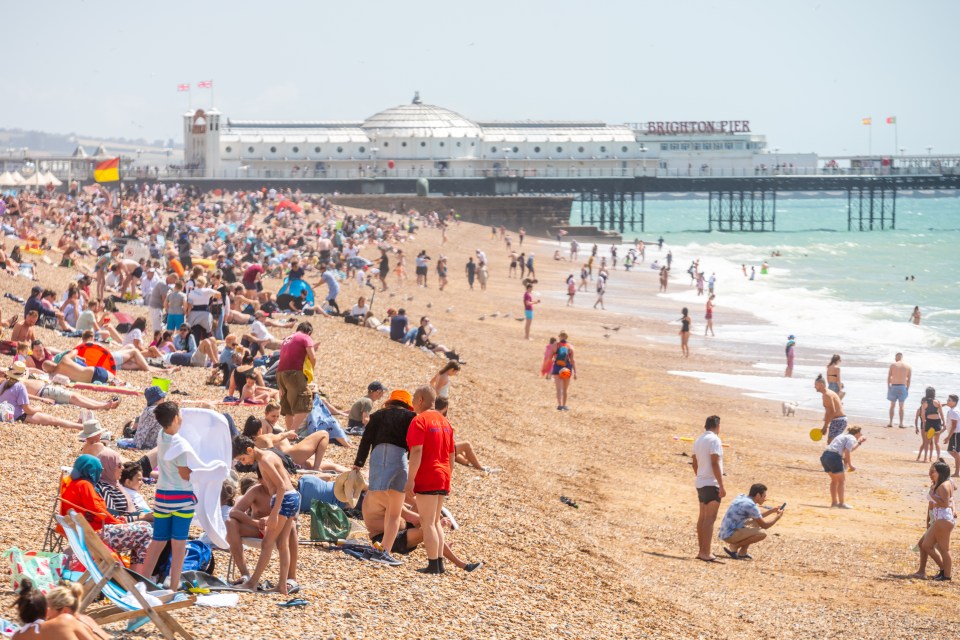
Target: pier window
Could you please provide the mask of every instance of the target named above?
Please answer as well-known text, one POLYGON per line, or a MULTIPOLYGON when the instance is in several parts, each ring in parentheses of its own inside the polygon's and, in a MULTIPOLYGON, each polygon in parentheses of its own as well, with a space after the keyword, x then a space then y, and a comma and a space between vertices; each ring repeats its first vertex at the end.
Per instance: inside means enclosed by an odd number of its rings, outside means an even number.
POLYGON ((390 142, 386 141, 384 142, 383 143, 383 147, 385 148, 389 147, 389 143, 390 142))
POLYGON ((441 148, 445 146, 445 143, 442 141, 439 142, 439 147, 441 147, 441 148))
POLYGON ((232 151, 232 147, 228 146, 225 148, 225 152, 227 153, 231 153, 232 151))
POLYGON ((732 150, 733 148, 733 143, 731 142, 728 142, 724 143, 724 148, 727 150, 732 150))
POLYGON ((578 150, 579 153, 583 153, 584 151, 584 147, 579 145, 578 150))
POLYGON ((277 152, 277 148, 275 146, 271 146, 270 148, 270 152, 272 153, 276 153, 277 152))
POLYGON ((343 152, 343 148, 344 147, 340 146, 338 147, 337 148, 337 153, 341 153, 343 152))
POLYGON ((314 148, 314 152, 317 154, 319 154, 321 151, 321 147, 317 146, 314 148))
POLYGON ((401 147, 407 147, 407 143, 408 142, 405 141, 401 142, 401 147))
POLYGON ((254 148, 255 147, 252 146, 248 147, 248 153, 254 153, 254 148))
POLYGON ((299 148, 298 146, 294 146, 292 149, 292 152, 295 153, 299 153, 299 148))
POLYGON ((628 151, 628 147, 626 146, 622 146, 621 149, 622 152, 625 153, 628 151))
POLYGON ((702 150, 702 144, 700 143, 694 143, 694 150, 697 151, 702 150))
POLYGON ((558 146, 557 148, 556 146, 556 150, 558 153, 562 153, 563 149, 562 146, 558 146))
POLYGON ((366 150, 364 146, 360 146, 359 148, 359 152, 362 153, 364 153, 366 150))
POLYGON ((456 143, 456 147, 461 147, 461 141, 457 141, 456 143))
POLYGON ((670 150, 675 151, 679 150, 679 144, 677 143, 670 143, 670 150))
POLYGON ((421 147, 426 147, 426 143, 425 141, 421 141, 420 144, 421 147))
POLYGON ((534 152, 536 153, 540 153, 541 152, 541 148, 539 146, 535 146, 534 148, 534 152))
POLYGON ((661 143, 660 146, 661 151, 667 151, 669 148, 669 144, 667 143, 661 143))
POLYGON ((606 151, 606 147, 601 145, 600 150, 601 153, 605 153, 606 151))
POLYGON ((498 147, 494 146, 492 147, 491 148, 491 153, 495 153, 497 152, 497 148, 498 147))
POLYGON ((681 150, 688 151, 690 148, 690 144, 688 143, 682 143, 681 146, 681 150))

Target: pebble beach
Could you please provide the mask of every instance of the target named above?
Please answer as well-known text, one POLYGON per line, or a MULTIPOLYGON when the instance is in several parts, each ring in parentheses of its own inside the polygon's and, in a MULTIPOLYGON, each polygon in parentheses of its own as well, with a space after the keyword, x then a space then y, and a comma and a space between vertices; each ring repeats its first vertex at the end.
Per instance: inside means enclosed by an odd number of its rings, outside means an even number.
MULTIPOLYGON (((376 294, 372 313, 382 318, 387 307, 405 307, 412 319, 427 314, 439 330, 438 340, 458 352, 467 364, 452 381, 449 418, 459 441, 468 439, 491 474, 458 465, 448 505, 461 525, 451 536, 457 553, 486 563, 478 572, 426 576, 413 571, 426 562, 422 548, 405 558, 402 567, 386 567, 313 546, 301 546, 297 575, 306 608, 280 609, 283 596, 243 594, 236 609, 190 607, 175 614, 196 638, 270 639, 413 638, 916 638, 951 637, 960 621, 960 587, 905 578, 916 570, 917 554, 911 550, 924 530, 927 465, 914 463, 913 431, 887 430, 879 421, 857 420, 869 441, 855 453, 858 470, 846 482, 853 511, 829 510, 828 482, 818 460, 822 448, 806 435, 821 422, 815 410, 782 417, 780 404, 670 373, 675 370, 737 372, 753 366, 751 353, 716 353, 695 326, 690 359, 681 362, 677 326, 659 317, 678 304, 658 297, 655 273, 637 273, 629 299, 617 300, 619 270, 611 271, 608 302, 618 311, 592 311, 594 293, 579 293, 575 307, 564 307, 564 280, 575 267, 551 259, 557 242, 528 235, 522 249, 536 252, 539 303, 529 342, 523 339, 522 285, 508 274, 508 249, 484 227, 461 222, 449 229, 445 245, 438 229, 423 229, 402 247, 409 256, 422 249, 449 258, 451 284, 440 293, 432 268, 427 288, 389 278, 390 291, 376 294), (688 443, 674 438, 698 436, 708 415, 721 415, 728 494, 721 509, 756 481, 769 486, 769 505, 789 503, 785 517, 753 551, 753 562, 697 563, 695 527, 697 508, 688 443), (552 383, 538 376, 545 343, 564 329, 576 349, 578 379, 571 384, 569 412, 557 412, 552 383), (488 290, 468 289, 462 266, 480 248, 491 260, 488 290)), ((0 424, 0 545, 39 551, 54 503, 60 466, 72 464, 80 448, 76 433, 45 426, 0 424)), ((335 406, 347 410, 373 380, 408 391, 428 382, 445 360, 390 341, 384 334, 332 319, 312 318, 319 364, 318 386, 335 406)), ((219 400, 223 389, 205 385, 206 371, 187 368, 174 375, 172 387, 188 394, 179 398, 219 400)), ((141 397, 124 396, 120 408, 97 415, 116 438, 144 405, 141 397)), ((77 271, 39 263, 37 280, 62 290, 77 271)), ((33 283, 20 277, 5 279, 3 290, 26 298, 33 283)), ((38 328, 44 342, 60 349, 73 346, 74 340, 38 328)), ((370 292, 351 282, 343 285, 341 307, 370 292)), ((337 463, 351 465, 355 448, 330 447, 327 455, 337 463)), ((140 389, 150 383, 151 373, 124 372, 123 378, 140 389)), ((119 637, 160 638, 151 624, 119 637)), ((5 297, 0 302, 4 319, 24 309, 5 297)), ((43 410, 76 420, 77 408, 58 406, 43 410)), ((238 425, 258 407, 230 407, 238 425)), ((0 616, 14 619, 8 582, 0 616)), ((227 554, 216 553, 219 574, 225 573, 227 554)), ((121 304, 122 310, 137 317, 145 309, 121 304)), ((301 540, 309 530, 309 519, 300 516, 301 540)), ((361 253, 372 260, 378 253, 372 245, 361 253)), ((670 286, 688 286, 682 273, 670 286)), ((265 286, 276 291, 281 282, 267 279, 265 286)))

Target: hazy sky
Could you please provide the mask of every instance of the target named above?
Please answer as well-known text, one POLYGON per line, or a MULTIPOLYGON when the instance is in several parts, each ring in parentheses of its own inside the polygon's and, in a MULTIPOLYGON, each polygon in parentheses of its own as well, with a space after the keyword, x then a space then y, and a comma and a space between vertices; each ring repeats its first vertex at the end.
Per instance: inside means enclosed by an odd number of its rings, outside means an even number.
POLYGON ((873 117, 873 153, 893 152, 895 127, 883 123, 886 116, 897 116, 900 146, 911 152, 960 153, 959 87, 954 42, 960 19, 960 1, 825 0, 821 2, 727 1, 647 1, 489 0, 484 3, 439 1, 163 2, 32 0, 4 3, 5 95, 0 126, 92 135, 182 139, 180 115, 188 108, 188 94, 177 92, 177 84, 191 82, 193 107, 209 105, 210 91, 196 89, 197 81, 213 79, 215 106, 234 119, 360 119, 409 100, 418 89, 425 102, 450 108, 472 119, 589 119, 617 123, 653 120, 750 119, 753 131, 767 134, 770 148, 831 154, 867 153, 868 129, 860 119, 873 117))

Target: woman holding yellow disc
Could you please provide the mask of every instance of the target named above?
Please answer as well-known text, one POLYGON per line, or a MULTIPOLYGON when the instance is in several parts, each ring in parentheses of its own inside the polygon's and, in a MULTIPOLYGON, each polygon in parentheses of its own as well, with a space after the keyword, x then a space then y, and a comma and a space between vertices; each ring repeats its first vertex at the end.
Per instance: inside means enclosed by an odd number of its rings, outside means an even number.
POLYGON ((922 423, 923 441, 917 458, 918 462, 922 453, 925 462, 940 458, 941 452, 940 448, 939 435, 945 423, 941 404, 936 398, 935 388, 927 386, 925 394, 915 418, 915 430, 919 435, 922 423), (936 448, 936 456, 932 456, 934 448, 936 448))

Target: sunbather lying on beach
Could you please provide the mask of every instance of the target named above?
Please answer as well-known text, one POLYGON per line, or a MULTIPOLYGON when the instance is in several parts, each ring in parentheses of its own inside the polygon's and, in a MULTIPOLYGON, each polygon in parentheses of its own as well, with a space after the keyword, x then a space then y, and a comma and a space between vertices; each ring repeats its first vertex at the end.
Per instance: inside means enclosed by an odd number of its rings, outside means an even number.
POLYGON ((120 400, 119 396, 114 396, 109 400, 101 401, 86 397, 63 386, 31 378, 26 378, 21 381, 26 388, 30 399, 35 401, 58 405, 71 405, 96 411, 113 409, 119 406, 120 400))

